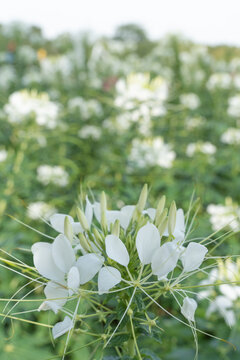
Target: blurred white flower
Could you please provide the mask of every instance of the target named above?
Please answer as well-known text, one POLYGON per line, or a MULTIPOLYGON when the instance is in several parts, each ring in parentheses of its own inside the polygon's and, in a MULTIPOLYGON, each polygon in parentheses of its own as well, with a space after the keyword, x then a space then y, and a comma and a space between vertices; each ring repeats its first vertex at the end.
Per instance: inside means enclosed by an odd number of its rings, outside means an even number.
POLYGON ((215 154, 216 150, 216 146, 209 142, 200 142, 200 141, 196 143, 191 143, 187 145, 186 152, 187 156, 192 157, 196 152, 202 153, 207 155, 211 155, 215 154))
POLYGON ((68 107, 69 111, 78 111, 83 119, 83 120, 87 120, 93 117, 98 117, 102 115, 103 113, 102 107, 100 103, 96 100, 92 99, 85 99, 81 97, 74 97, 76 98, 71 98, 68 102, 68 107))
POLYGON ((0 149, 0 162, 3 162, 7 159, 8 153, 5 149, 0 149))
POLYGON ((83 126, 78 132, 78 136, 81 138, 85 139, 92 138, 96 140, 100 138, 101 136, 101 129, 99 127, 91 125, 85 125, 87 126, 83 126))
POLYGON ((41 218, 45 218, 47 220, 57 211, 55 208, 48 204, 42 201, 37 201, 39 202, 34 202, 29 204, 28 206, 27 213, 28 217, 34 220, 41 218))
POLYGON ((43 185, 47 185, 51 183, 59 186, 63 187, 67 185, 69 181, 69 176, 68 174, 63 167, 59 166, 41 165, 37 168, 37 180, 43 184, 43 185))
POLYGON ((213 90, 217 88, 224 89, 228 89, 231 87, 232 83, 232 76, 228 73, 213 73, 209 78, 206 85, 209 90, 213 90))
POLYGON ((237 95, 230 98, 229 97, 228 103, 228 107, 227 111, 230 116, 236 117, 240 117, 240 95, 237 95))
POLYGON ((184 94, 180 95, 180 103, 185 107, 189 109, 193 110, 199 107, 200 103, 200 100, 197 94, 193 93, 187 93, 189 94, 184 94))
POLYGON ((219 230, 223 227, 227 225, 234 231, 238 231, 240 228, 240 207, 236 204, 234 204, 231 198, 226 198, 225 201, 225 205, 218 204, 218 205, 211 204, 207 206, 207 211, 210 215, 210 221, 212 225, 212 227, 214 231, 219 230))
POLYGON ((17 123, 21 122, 27 118, 32 115, 35 117, 35 120, 38 125, 45 126, 51 129, 57 127, 57 119, 59 111, 59 106, 55 103, 51 101, 46 93, 37 93, 36 91, 20 90, 22 91, 15 92, 10 95, 8 102, 4 107, 4 110, 8 116, 8 121, 11 123, 17 123))
POLYGON ((161 137, 157 137, 150 140, 144 140, 134 139, 132 143, 132 147, 129 159, 131 161, 138 167, 159 166, 165 168, 171 168, 174 160, 177 154, 172 150, 172 145, 164 143, 163 138, 161 137))
POLYGON ((221 141, 224 143, 234 145, 239 145, 240 143, 240 129, 234 128, 228 128, 221 136, 221 141))

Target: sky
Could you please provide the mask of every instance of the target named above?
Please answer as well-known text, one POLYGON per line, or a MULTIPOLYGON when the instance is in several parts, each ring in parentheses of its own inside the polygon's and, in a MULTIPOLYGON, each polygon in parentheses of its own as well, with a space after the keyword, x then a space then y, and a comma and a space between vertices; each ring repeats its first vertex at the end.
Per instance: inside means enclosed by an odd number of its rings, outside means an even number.
POLYGON ((197 42, 215 45, 219 44, 240 45, 240 0, 0 0, 0 23, 8 23, 12 21, 18 21, 41 26, 46 36, 53 37, 63 32, 76 32, 89 30, 98 35, 112 35, 117 26, 129 23, 135 23, 143 26, 151 38, 156 39, 161 37, 168 33, 180 33, 197 42))

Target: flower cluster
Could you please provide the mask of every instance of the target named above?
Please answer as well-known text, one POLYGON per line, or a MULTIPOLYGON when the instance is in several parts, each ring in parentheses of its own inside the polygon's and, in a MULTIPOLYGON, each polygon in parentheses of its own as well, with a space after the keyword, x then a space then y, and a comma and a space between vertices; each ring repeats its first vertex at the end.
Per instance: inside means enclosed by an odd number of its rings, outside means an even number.
POLYGON ((125 289, 133 289, 122 318, 112 334, 105 338, 105 346, 109 343, 126 315, 132 314, 131 304, 133 303, 136 293, 161 307, 153 296, 148 293, 148 288, 156 287, 158 294, 171 293, 180 307, 180 312, 188 320, 183 322, 195 330, 195 312, 197 308, 197 301, 185 291, 180 288, 179 284, 197 271, 205 259, 208 250, 202 243, 186 240, 188 235, 183 210, 177 209, 174 201, 168 210, 165 206, 165 195, 160 199, 157 208, 145 208, 147 197, 147 186, 145 185, 141 193, 137 204, 124 206, 119 210, 108 210, 105 193, 101 194, 101 201, 91 203, 87 197, 84 211, 77 206, 76 211, 78 222, 72 216, 64 214, 55 214, 49 218, 51 227, 59 233, 52 243, 46 242, 35 243, 32 247, 33 259, 36 270, 42 277, 46 279, 44 291, 46 299, 39 307, 39 311, 51 310, 55 313, 62 311, 67 313, 63 321, 56 323, 52 328, 53 337, 56 338, 72 330, 75 326, 79 302, 82 298, 86 299, 86 294, 93 294, 101 298, 104 294, 116 296, 120 299, 125 289), (70 313, 64 308, 68 301, 74 299, 78 299, 75 313, 70 313), (182 305, 178 299, 178 295, 182 300, 182 305))

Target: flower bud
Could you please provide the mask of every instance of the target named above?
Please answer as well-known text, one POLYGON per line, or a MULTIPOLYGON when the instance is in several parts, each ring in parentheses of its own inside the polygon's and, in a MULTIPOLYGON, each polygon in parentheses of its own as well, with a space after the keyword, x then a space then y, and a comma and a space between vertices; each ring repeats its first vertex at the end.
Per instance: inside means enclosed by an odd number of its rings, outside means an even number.
POLYGON ((89 231, 89 225, 85 215, 83 211, 78 207, 77 207, 76 211, 78 219, 82 227, 85 231, 89 231))
POLYGON ((119 237, 120 231, 120 221, 117 219, 114 223, 112 229, 112 235, 114 235, 118 237, 119 237))
POLYGON ((64 233, 65 235, 72 244, 73 238, 73 230, 72 225, 68 217, 69 216, 65 216, 64 223, 64 233))
POLYGON ((166 218, 168 213, 168 209, 166 207, 162 212, 161 214, 157 214, 155 220, 155 224, 157 227, 161 225, 161 224, 165 219, 166 218))
POLYGON ((87 239, 84 235, 83 233, 79 233, 79 238, 80 244, 85 251, 90 252, 92 251, 91 247, 87 239))
POLYGON ((157 209, 156 210, 155 223, 157 224, 161 223, 159 221, 159 217, 160 217, 164 209, 165 204, 166 200, 166 196, 165 195, 161 197, 158 203, 157 209))
POLYGON ((142 212, 144 209, 146 204, 148 193, 148 187, 146 183, 145 185, 144 185, 139 198, 137 206, 139 213, 143 213, 142 212))
POLYGON ((163 234, 167 227, 168 223, 168 219, 166 216, 165 218, 158 227, 159 232, 161 237, 163 236, 163 234))
POLYGON ((175 201, 172 201, 169 212, 168 223, 168 229, 169 235, 172 235, 174 231, 176 223, 176 211, 177 213, 176 205, 175 201))
POLYGON ((101 225, 105 232, 106 229, 107 231, 107 221, 106 216, 107 206, 107 202, 105 192, 102 192, 101 195, 100 203, 101 215, 101 225))

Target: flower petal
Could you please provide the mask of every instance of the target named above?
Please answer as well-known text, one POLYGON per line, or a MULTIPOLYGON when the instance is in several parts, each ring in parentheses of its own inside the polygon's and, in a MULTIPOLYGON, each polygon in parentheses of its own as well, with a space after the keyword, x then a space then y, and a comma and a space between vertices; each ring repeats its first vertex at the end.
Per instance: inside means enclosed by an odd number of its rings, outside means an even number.
POLYGON ((115 268, 110 266, 106 266, 101 269, 98 276, 98 290, 100 295, 109 292, 107 291, 116 285, 121 282, 121 273, 115 268))
POLYGON ((55 263, 59 269, 65 273, 69 273, 68 272, 72 266, 75 261, 75 255, 71 245, 68 239, 62 234, 61 234, 57 236, 52 245, 52 255, 55 263))
POLYGON ((50 281, 46 286, 44 289, 44 292, 47 299, 48 300, 44 302, 56 313, 57 313, 59 309, 63 306, 64 306, 67 301, 68 294, 68 290, 64 287, 54 282, 50 281), (49 300, 49 299, 53 299, 54 300, 49 300))
POLYGON ((178 209, 176 215, 176 223, 173 235, 174 235, 176 241, 183 242, 185 234, 185 224, 184 213, 182 209, 178 209))
POLYGON ((64 223, 66 215, 68 217, 70 222, 73 224, 74 222, 73 218, 71 216, 64 214, 55 214, 51 216, 49 220, 51 224, 51 225, 54 229, 60 233, 64 234, 64 223))
POLYGON ((47 243, 43 242, 38 242, 33 245, 31 249, 33 253, 33 259, 34 265, 39 273, 43 276, 49 279, 61 282, 64 280, 64 272, 59 269, 56 265, 53 259, 52 252, 52 244, 47 243))
POLYGON ((124 266, 127 266, 129 262, 129 255, 125 245, 124 244, 117 236, 113 235, 109 235, 105 238, 106 252, 108 256, 108 257, 115 261, 124 266))
POLYGON ((69 290, 69 294, 70 296, 78 290, 80 283, 80 276, 78 268, 75 266, 73 266, 70 270, 68 274, 67 281, 67 285, 69 290))
POLYGON ((177 250, 176 246, 170 242, 163 244, 159 249, 156 250, 154 255, 153 256, 151 265, 153 274, 157 275, 160 278, 167 276, 167 274, 171 271, 176 267, 179 256, 179 252, 177 250))
POLYGON ((156 209, 152 208, 148 208, 148 209, 143 211, 143 214, 147 214, 150 218, 153 222, 154 221, 156 213, 156 209))
POLYGON ((183 304, 181 308, 181 312, 186 319, 190 321, 194 321, 194 315, 197 307, 197 303, 194 299, 187 297, 185 297, 183 301, 183 304))
POLYGON ((73 321, 69 318, 71 317, 66 316, 62 322, 59 322, 54 325, 52 329, 52 334, 54 339, 58 338, 59 337, 69 331, 73 328, 73 321))
POLYGON ((183 271, 185 272, 189 272, 195 270, 200 267, 208 250, 205 246, 195 242, 190 242, 187 247, 185 251, 181 257, 181 259, 183 266, 183 271))
POLYGON ((80 275, 80 284, 84 284, 91 280, 98 272, 102 266, 104 262, 104 258, 102 256, 92 253, 91 254, 87 254, 80 257, 77 261, 76 265, 79 271, 80 275))
POLYGON ((139 230, 136 239, 136 246, 138 253, 139 258, 143 265, 148 264, 151 262, 153 254, 160 246, 160 235, 158 230, 155 225, 148 223, 139 230))
POLYGON ((123 207, 120 212, 120 223, 121 227, 125 230, 127 229, 132 218, 134 210, 135 210, 135 205, 127 205, 123 207))
POLYGON ((89 227, 91 226, 93 214, 93 206, 89 200, 87 196, 86 198, 86 202, 85 215, 89 225, 89 227))

